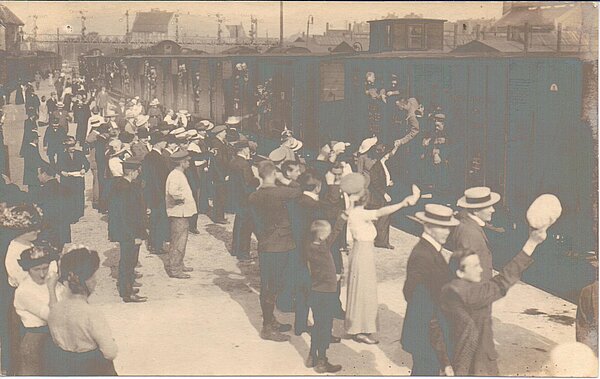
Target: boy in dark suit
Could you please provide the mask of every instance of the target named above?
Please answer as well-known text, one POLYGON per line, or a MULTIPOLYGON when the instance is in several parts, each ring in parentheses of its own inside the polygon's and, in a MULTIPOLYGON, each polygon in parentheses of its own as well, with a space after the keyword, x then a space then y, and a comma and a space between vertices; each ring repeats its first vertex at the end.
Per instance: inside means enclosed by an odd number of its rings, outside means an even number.
MULTIPOLYGON (((390 203, 392 199, 389 193, 394 184, 391 177, 390 170, 388 166, 388 160, 396 153, 397 147, 391 148, 384 144, 380 144, 375 147, 375 152, 378 160, 371 168, 369 172, 370 178, 370 182, 369 189, 371 193, 371 200, 369 205, 369 209, 379 209, 390 203)), ((377 219, 375 224, 377 231, 377 235, 374 246, 387 249, 395 249, 389 242, 390 216, 385 216, 377 219)))
POLYGON ((331 252, 331 247, 337 236, 341 231, 346 220, 345 216, 340 216, 333 232, 329 223, 324 220, 317 220, 312 223, 310 229, 312 236, 309 243, 305 244, 303 251, 311 277, 311 289, 309 297, 309 304, 312 309, 315 323, 311 335, 311 343, 309 355, 306 363, 307 367, 313 367, 317 373, 334 373, 340 371, 343 366, 330 364, 327 359, 326 352, 332 339, 332 331, 334 315, 337 309, 337 284, 342 277, 337 273, 331 252))

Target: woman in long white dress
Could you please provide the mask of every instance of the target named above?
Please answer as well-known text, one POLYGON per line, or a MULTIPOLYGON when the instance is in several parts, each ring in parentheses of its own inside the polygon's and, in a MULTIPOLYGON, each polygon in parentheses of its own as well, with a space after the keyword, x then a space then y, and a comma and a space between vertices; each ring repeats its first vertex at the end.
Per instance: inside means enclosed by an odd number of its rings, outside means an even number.
POLYGON ((403 208, 415 205, 420 197, 419 188, 413 185, 413 194, 407 197, 399 203, 391 205, 375 210, 365 210, 364 206, 368 198, 368 193, 366 179, 362 174, 355 173, 342 177, 342 190, 350 195, 351 208, 347 211, 348 217, 348 228, 354 241, 349 259, 347 282, 347 292, 346 315, 344 324, 347 335, 352 335, 355 341, 368 344, 375 344, 380 342, 371 335, 377 331, 377 315, 378 305, 376 269, 374 255, 374 242, 377 232, 373 222, 381 217, 390 215, 403 208))
POLYGON ((39 109, 38 126, 47 126, 49 123, 49 117, 46 96, 42 96, 41 99, 39 109))

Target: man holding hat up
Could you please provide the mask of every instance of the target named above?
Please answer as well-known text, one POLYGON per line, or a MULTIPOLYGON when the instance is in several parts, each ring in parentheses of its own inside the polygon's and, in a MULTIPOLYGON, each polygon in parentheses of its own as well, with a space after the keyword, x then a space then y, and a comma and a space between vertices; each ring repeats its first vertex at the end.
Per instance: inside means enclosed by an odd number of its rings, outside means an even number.
POLYGON ((193 194, 184 171, 189 168, 190 162, 189 153, 185 150, 181 150, 171 154, 171 159, 176 165, 167 178, 166 185, 166 201, 167 213, 169 217, 171 231, 169 257, 167 269, 167 273, 171 278, 184 279, 190 278, 190 275, 185 273, 193 271, 193 269, 185 266, 183 261, 185 256, 190 224, 189 218, 197 213, 197 209, 193 194))
POLYGON ((231 157, 226 141, 227 129, 225 125, 218 125, 211 131, 214 136, 210 142, 211 147, 214 155, 211 160, 212 177, 214 188, 213 211, 212 219, 214 223, 223 224, 229 223, 224 216, 224 210, 226 202, 226 182, 228 179, 228 167, 231 157))
POLYGON ((402 348, 411 354, 413 359, 412 376, 438 376, 441 370, 451 376, 452 372, 442 333, 443 320, 440 315, 441 289, 450 280, 447 257, 441 247, 446 241, 453 227, 458 225, 459 221, 454 218, 452 209, 442 205, 434 204, 426 204, 424 212, 416 212, 416 218, 423 223, 424 231, 419 241, 410 254, 407 265, 405 282, 403 292, 407 305, 401 339, 402 348), (438 337, 434 347, 430 340, 430 329, 432 334, 438 337))
MULTIPOLYGON (((485 283, 492 279, 493 273, 493 257, 484 228, 490 222, 495 211, 494 206, 500 201, 501 197, 498 193, 493 192, 487 187, 473 187, 464 191, 464 196, 458 200, 457 205, 462 209, 458 216, 460 223, 453 231, 448 240, 448 248, 452 251, 472 251, 476 253, 479 259, 482 270, 480 282, 485 283)), ((477 313, 474 320, 477 325, 481 325, 480 340, 481 349, 477 351, 474 359, 478 363, 478 367, 475 371, 474 375, 493 376, 497 375, 497 365, 496 360, 498 356, 494 346, 492 324, 492 306, 490 302, 482 311, 477 313)))
POLYGON ((139 296, 134 288, 135 277, 135 267, 138 262, 140 245, 146 236, 146 232, 144 223, 145 213, 139 186, 135 181, 139 175, 141 167, 141 161, 136 158, 130 158, 122 162, 123 170, 123 176, 115 178, 111 185, 111 192, 109 196, 109 214, 108 227, 109 239, 113 242, 119 242, 120 252, 118 290, 124 302, 145 302, 147 298, 139 296))

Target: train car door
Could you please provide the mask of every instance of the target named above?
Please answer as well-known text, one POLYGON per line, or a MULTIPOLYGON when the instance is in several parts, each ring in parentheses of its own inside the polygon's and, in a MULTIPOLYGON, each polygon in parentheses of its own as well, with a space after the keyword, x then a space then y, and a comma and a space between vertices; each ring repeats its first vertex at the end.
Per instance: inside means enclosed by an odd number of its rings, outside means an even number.
POLYGON ((293 126, 292 117, 292 108, 294 93, 294 81, 292 67, 289 62, 277 62, 274 72, 273 79, 273 104, 272 117, 269 126, 269 131, 274 135, 279 133, 286 128, 292 130, 293 126))

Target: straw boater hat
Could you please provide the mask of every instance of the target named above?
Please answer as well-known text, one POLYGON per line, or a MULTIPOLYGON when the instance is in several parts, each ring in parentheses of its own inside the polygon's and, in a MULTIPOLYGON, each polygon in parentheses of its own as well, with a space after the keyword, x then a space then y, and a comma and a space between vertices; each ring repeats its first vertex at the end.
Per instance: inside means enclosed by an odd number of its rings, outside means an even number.
POLYGON ((379 138, 375 137, 371 137, 364 140, 363 141, 359 147, 358 152, 360 154, 364 154, 368 152, 373 146, 377 144, 379 138))
POLYGON ((464 196, 459 199, 456 206, 463 208, 468 209, 479 209, 486 208, 495 204, 501 199, 501 196, 497 193, 491 191, 489 187, 474 187, 468 189, 464 191, 464 196))
POLYGON ((241 118, 237 116, 229 116, 226 121, 225 124, 230 125, 235 125, 240 123, 241 122, 241 118))
POLYGON ((211 131, 214 127, 215 126, 214 123, 208 120, 200 120, 198 124, 198 129, 202 128, 202 127, 207 131, 211 131))
POLYGON ((457 219, 453 217, 453 210, 447 206, 436 204, 426 204, 424 212, 418 212, 414 215, 417 219, 423 222, 440 226, 445 226, 450 227, 459 225, 460 222, 457 219))
POLYGON ((64 103, 62 101, 58 101, 60 102, 56 102, 58 103, 56 104, 58 108, 62 108, 64 107, 64 103))
POLYGON ((108 145, 112 150, 114 152, 110 154, 110 158, 115 157, 126 151, 126 149, 123 143, 119 140, 111 140, 108 145))
POLYGON ((345 149, 351 145, 350 143, 341 142, 337 142, 332 144, 332 151, 337 154, 345 152, 345 149))
POLYGON ((292 137, 287 141, 285 146, 295 152, 299 151, 303 146, 303 142, 293 137, 292 137))
POLYGON ((186 138, 189 140, 195 140, 200 139, 200 136, 197 130, 195 130, 191 129, 193 130, 189 130, 184 134, 186 134, 186 138))
POLYGON ((76 139, 72 136, 67 136, 67 138, 63 141, 63 145, 68 146, 75 146, 77 143, 76 139))
POLYGON ((105 118, 116 117, 117 114, 113 111, 113 110, 109 109, 105 112, 104 118, 105 116, 105 118))
POLYGON ((184 110, 180 110, 177 112, 179 115, 188 116, 190 115, 188 111, 189 110, 182 109, 184 110))
POLYGON ((180 128, 176 128, 170 131, 169 134, 174 135, 178 135, 186 132, 186 129, 182 127, 178 127, 180 128))
POLYGON ((368 184, 365 176, 359 173, 351 173, 346 175, 341 178, 340 185, 340 189, 344 192, 350 195, 358 194, 367 188, 368 184))
POLYGON ((149 119, 149 116, 147 115, 140 115, 136 117, 135 121, 135 125, 138 127, 139 127, 147 123, 149 119))

